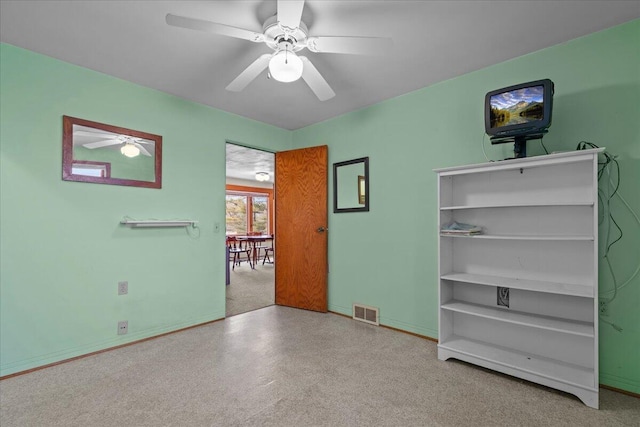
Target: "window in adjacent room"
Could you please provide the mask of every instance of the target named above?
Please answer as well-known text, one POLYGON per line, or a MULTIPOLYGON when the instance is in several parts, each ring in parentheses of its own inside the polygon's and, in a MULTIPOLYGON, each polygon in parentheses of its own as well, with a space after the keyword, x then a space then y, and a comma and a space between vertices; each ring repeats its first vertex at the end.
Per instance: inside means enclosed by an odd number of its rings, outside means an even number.
POLYGON ((226 231, 227 235, 246 235, 250 232, 264 234, 272 234, 271 208, 272 204, 272 190, 265 190, 265 193, 253 192, 246 192, 228 189, 226 193, 226 231))

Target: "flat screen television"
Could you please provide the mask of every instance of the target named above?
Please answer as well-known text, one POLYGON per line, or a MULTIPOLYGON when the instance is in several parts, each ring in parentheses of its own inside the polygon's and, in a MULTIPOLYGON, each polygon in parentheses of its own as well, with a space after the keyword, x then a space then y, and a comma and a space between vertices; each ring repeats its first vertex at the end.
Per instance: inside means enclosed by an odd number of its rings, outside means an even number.
POLYGON ((490 137, 492 144, 496 144, 513 142, 515 157, 526 157, 526 140, 540 138, 544 135, 551 124, 554 87, 553 81, 544 79, 511 86, 489 92, 485 95, 485 131, 490 137))

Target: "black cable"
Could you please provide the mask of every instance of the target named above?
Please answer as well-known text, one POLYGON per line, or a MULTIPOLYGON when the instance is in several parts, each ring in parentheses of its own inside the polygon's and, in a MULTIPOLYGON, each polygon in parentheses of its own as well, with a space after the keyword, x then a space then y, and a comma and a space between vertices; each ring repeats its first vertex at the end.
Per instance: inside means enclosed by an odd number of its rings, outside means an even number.
MULTIPOLYGON (((620 186, 620 166, 616 158, 608 153, 603 151, 604 161, 598 161, 598 170, 597 175, 599 183, 605 172, 609 170, 608 179, 611 180, 611 173, 609 169, 615 165, 616 182, 612 192, 606 198, 606 202, 603 194, 602 197, 598 189, 598 200, 600 204, 607 204, 608 218, 613 223, 619 234, 617 238, 610 242, 611 234, 607 233, 607 242, 604 256, 614 281, 614 296, 608 301, 610 302, 615 298, 617 291, 616 279, 609 260, 609 252, 612 246, 622 239, 623 235, 623 231, 611 213, 610 202, 613 197, 617 192, 620 186)), ((586 141, 580 141, 575 150, 583 150, 591 148, 599 148, 597 145, 586 141)), ((606 322, 612 325, 615 329, 620 331, 619 327, 609 322, 606 322)))
POLYGON ((547 149, 543 142, 543 137, 541 137, 540 140, 540 142, 546 154, 550 154, 549 153, 547 149))
MULTIPOLYGON (((619 188, 620 184, 619 164, 615 158, 607 153, 602 153, 605 158, 605 162, 598 162, 599 167, 598 170, 598 180, 599 182, 604 173, 610 165, 611 163, 615 164, 616 170, 616 184, 614 190, 611 194, 609 198, 610 199, 616 194, 619 188)), ((580 141, 575 149, 582 150, 590 148, 600 148, 595 144, 591 143, 587 141, 580 141)))
POLYGON ((587 141, 580 141, 577 146, 576 150, 582 150, 589 149, 586 147, 593 148, 600 148, 595 144, 591 143, 587 141))
POLYGON ((613 162, 614 162, 616 166, 616 170, 617 180, 616 186, 611 196, 612 197, 616 194, 619 188, 620 184, 620 169, 618 161, 614 158, 613 157, 613 162))
POLYGON ((621 229, 613 217, 614 216, 609 215, 610 218, 618 230, 620 234, 619 237, 607 246, 606 253, 608 253, 609 249, 617 242, 623 237, 623 233, 621 229))

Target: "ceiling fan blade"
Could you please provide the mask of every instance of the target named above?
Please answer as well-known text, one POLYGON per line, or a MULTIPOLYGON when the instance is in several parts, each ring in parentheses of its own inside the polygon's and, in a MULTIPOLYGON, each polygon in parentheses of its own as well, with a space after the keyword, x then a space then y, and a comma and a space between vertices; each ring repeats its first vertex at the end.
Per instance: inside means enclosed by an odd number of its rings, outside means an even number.
POLYGON ((393 39, 384 37, 373 37, 323 36, 321 37, 309 37, 307 41, 307 47, 310 51, 318 53, 362 54, 365 55, 385 54, 393 45, 393 39))
POLYGON ((325 101, 334 97, 335 93, 308 58, 303 56, 299 56, 303 63, 303 70, 302 77, 320 101, 325 101))
POLYGON ((148 150, 146 150, 143 146, 136 142, 132 142, 132 144, 138 148, 142 154, 146 156, 151 157, 151 155, 148 150))
POLYGON ((237 38, 248 40, 254 42, 262 42, 266 39, 263 34, 248 30, 209 21, 179 16, 171 14, 166 14, 166 23, 169 25, 183 28, 196 30, 237 38))
POLYGON ((74 137, 75 136, 95 137, 108 138, 116 138, 120 135, 109 133, 93 132, 87 131, 77 130, 73 132, 74 137))
POLYGON ((239 75, 226 87, 227 90, 237 92, 241 91, 263 71, 267 68, 270 59, 272 55, 270 54, 264 54, 257 59, 251 64, 239 75))
POLYGON ((301 19, 304 6, 304 0, 277 0, 277 20, 282 27, 293 30, 300 26, 301 19))
POLYGON ((123 141, 116 139, 108 139, 110 140, 105 140, 89 143, 83 144, 83 147, 90 149, 100 148, 103 147, 113 145, 117 145, 122 144, 123 141))
POLYGON ((134 142, 140 144, 156 145, 155 144, 155 142, 142 139, 135 139, 134 142))

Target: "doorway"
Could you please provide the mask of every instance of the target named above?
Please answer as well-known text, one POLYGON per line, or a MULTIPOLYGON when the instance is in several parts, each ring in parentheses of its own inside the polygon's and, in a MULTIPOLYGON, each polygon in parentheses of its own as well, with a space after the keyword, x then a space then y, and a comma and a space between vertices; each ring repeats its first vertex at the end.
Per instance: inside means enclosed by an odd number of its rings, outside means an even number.
POLYGON ((275 157, 273 153, 230 143, 226 143, 226 244, 230 249, 227 262, 229 270, 226 288, 226 317, 266 307, 275 303, 275 266, 274 235, 275 213, 274 205, 275 157))

